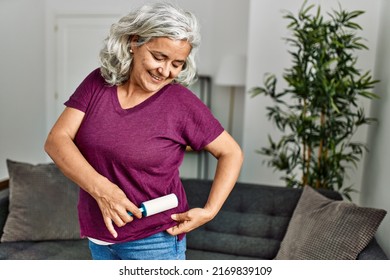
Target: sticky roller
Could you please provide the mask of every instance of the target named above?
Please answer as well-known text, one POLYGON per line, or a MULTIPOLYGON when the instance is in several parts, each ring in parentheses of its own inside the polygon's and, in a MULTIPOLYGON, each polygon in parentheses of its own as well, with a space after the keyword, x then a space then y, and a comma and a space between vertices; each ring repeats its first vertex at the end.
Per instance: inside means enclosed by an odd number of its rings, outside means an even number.
MULTIPOLYGON (((176 195, 172 193, 172 194, 167 195, 150 200, 146 201, 142 203, 139 209, 142 213, 143 217, 151 216, 152 215, 174 208, 178 206, 178 200, 176 195)), ((127 212, 131 215, 134 215, 130 212, 127 212)))

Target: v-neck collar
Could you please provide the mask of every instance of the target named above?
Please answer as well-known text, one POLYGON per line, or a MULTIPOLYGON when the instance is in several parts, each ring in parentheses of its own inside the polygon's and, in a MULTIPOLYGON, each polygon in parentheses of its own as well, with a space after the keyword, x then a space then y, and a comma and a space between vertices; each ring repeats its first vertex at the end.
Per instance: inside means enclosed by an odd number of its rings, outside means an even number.
POLYGON ((133 107, 129 108, 122 108, 122 107, 119 101, 118 92, 118 88, 119 87, 115 86, 111 88, 113 89, 111 93, 113 104, 115 109, 119 114, 124 115, 136 112, 146 107, 152 103, 162 95, 167 89, 170 85, 171 84, 168 84, 158 91, 140 103, 133 107))

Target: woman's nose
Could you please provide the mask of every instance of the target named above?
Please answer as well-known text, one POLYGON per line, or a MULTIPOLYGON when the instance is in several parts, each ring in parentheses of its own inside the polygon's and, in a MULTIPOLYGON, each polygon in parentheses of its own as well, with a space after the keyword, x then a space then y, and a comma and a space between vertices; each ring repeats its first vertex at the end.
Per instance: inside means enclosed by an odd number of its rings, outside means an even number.
POLYGON ((163 65, 159 67, 158 70, 159 74, 160 74, 164 77, 169 77, 170 75, 170 70, 168 65, 163 65))

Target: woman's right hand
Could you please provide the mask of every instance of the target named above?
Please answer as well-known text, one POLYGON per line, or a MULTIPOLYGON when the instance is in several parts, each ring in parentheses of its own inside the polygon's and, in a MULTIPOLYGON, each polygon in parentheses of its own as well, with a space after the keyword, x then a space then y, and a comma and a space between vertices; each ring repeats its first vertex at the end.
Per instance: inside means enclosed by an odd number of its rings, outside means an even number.
POLYGON ((116 185, 107 180, 102 187, 95 188, 96 192, 92 195, 97 202, 101 212, 105 224, 110 233, 111 233, 115 239, 118 235, 114 227, 113 223, 118 227, 122 227, 128 223, 133 221, 134 217, 141 218, 142 214, 138 207, 131 202, 127 197, 123 191, 116 185), (132 216, 127 212, 130 212, 134 215, 132 216))

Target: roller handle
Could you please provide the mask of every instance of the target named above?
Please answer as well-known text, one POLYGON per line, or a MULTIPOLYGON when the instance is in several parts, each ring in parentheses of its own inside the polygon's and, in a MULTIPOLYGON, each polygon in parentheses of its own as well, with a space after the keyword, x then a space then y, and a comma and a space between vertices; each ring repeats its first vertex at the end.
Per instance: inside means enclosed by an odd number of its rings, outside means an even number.
MULTIPOLYGON (((139 208, 139 209, 144 217, 149 216, 169 210, 174 208, 178 206, 178 200, 175 194, 171 194, 167 195, 147 201, 143 202, 139 208)), ((127 213, 131 216, 133 216, 134 215, 130 212, 127 213)))
MULTIPOLYGON (((141 207, 139 209, 143 215, 144 217, 144 214, 146 211, 143 205, 141 203, 141 207)), ((129 212, 127 213, 131 216, 133 216, 133 213, 129 212)))

